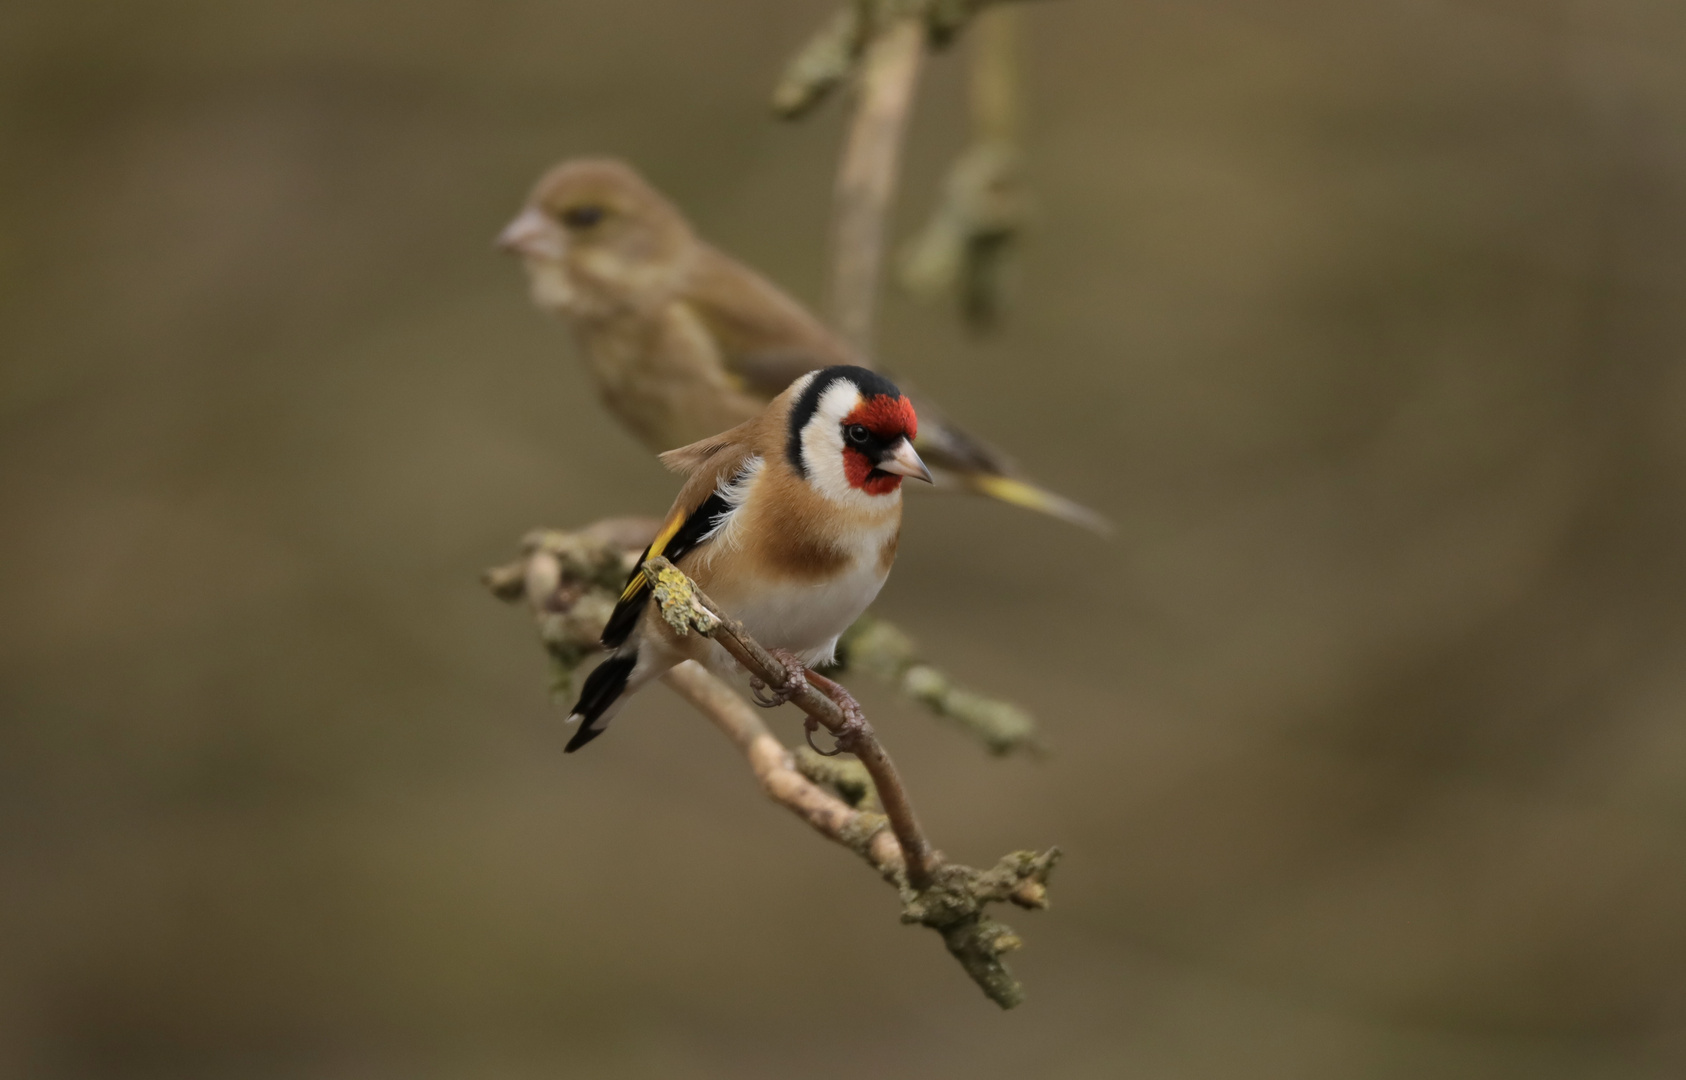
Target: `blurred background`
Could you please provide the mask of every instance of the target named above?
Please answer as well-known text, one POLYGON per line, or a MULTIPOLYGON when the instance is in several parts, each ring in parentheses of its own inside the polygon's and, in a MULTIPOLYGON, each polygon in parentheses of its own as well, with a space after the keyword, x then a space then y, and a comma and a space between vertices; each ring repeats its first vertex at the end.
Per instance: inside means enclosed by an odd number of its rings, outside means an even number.
MULTIPOLYGON (((859 863, 765 801, 724 739, 656 689, 586 753, 569 757, 531 622, 476 582, 530 528, 664 509, 675 483, 598 409, 565 328, 529 307, 520 270, 490 245, 542 168, 580 152, 625 154, 679 201, 705 234, 813 302, 819 297, 840 110, 793 127, 769 119, 767 95, 786 57, 831 9, 823 0, 691 2, 14 0, 0 10, 0 1075, 37 1078, 758 1078, 762 1077, 1613 1078, 1686 1076, 1686 9, 1667 0, 1067 0, 1023 9, 1036 223, 1005 327, 973 341, 948 311, 891 298, 880 333, 885 360, 1047 480, 1119 522, 1113 542, 977 500, 914 498, 898 567, 879 605, 958 678, 1039 711, 1053 755, 1001 761, 869 683, 858 686, 944 850, 978 865, 1016 847, 1064 846, 1050 913, 1014 915, 1029 1003, 1001 1014, 859 863)), ((918 104, 896 229, 908 235, 965 138, 963 63, 937 59, 918 104)))

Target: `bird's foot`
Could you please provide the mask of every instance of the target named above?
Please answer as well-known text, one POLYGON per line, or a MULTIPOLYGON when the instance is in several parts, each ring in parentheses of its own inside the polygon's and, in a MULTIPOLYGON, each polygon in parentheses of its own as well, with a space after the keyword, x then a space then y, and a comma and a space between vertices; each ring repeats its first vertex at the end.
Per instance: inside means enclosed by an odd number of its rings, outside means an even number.
POLYGON ((840 684, 830 679, 810 672, 808 676, 809 684, 822 693, 838 706, 844 717, 843 724, 832 732, 836 741, 831 751, 823 750, 813 744, 812 735, 822 724, 810 716, 805 721, 805 734, 810 747, 824 756, 834 756, 843 752, 854 753, 861 738, 870 730, 862 708, 850 692, 840 684))
POLYGON ((784 704, 808 685, 806 665, 793 654, 783 649, 771 649, 770 653, 785 669, 785 679, 782 685, 772 687, 760 678, 752 676, 750 681, 751 695, 756 704, 764 708, 772 708, 784 704))

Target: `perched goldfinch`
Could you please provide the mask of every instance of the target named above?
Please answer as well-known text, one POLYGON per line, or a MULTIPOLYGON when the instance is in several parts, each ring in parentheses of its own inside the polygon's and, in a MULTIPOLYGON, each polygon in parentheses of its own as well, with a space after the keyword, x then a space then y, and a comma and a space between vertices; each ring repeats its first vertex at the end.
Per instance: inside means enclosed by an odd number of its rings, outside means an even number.
MULTIPOLYGON (((604 403, 629 430, 658 453, 748 420, 801 375, 827 365, 869 366, 793 299, 758 274, 703 242, 676 208, 623 161, 582 158, 560 164, 540 180, 524 208, 499 237, 499 245, 523 258, 535 304, 572 324, 604 403)), ((1002 454, 939 419, 927 406, 919 447, 939 480, 1105 532, 1109 526, 1093 511, 1018 477, 1002 454)))
MULTIPOLYGON (((913 406, 887 378, 858 366, 831 366, 800 377, 752 419, 721 434, 661 455, 665 464, 689 477, 641 562, 658 554, 671 560, 761 642, 788 662, 807 666, 831 662, 839 636, 876 597, 894 562, 901 524, 903 477, 932 478, 913 446, 919 425, 913 406)), ((612 652, 587 678, 569 719, 580 724, 565 750, 576 750, 600 734, 630 695, 685 659, 695 659, 721 674, 732 672, 733 661, 720 645, 698 635, 677 636, 650 602, 650 587, 636 570, 604 630, 602 644, 612 652)))

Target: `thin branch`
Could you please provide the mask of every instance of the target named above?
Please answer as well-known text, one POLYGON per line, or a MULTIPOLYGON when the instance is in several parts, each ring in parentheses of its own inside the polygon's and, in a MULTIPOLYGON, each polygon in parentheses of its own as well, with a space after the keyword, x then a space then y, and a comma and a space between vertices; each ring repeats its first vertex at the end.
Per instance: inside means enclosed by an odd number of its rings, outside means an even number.
POLYGON ((906 879, 901 849, 883 816, 851 805, 802 771, 795 756, 771 733, 753 708, 728 685, 693 661, 686 661, 664 676, 664 682, 712 722, 741 750, 767 796, 796 814, 823 835, 859 854, 887 881, 900 886, 906 879))
POLYGON ((690 660, 666 675, 663 680, 729 737, 741 749, 766 794, 826 837, 854 851, 901 892, 903 923, 925 925, 941 934, 946 947, 990 999, 1006 1009, 1023 1002, 1023 989, 1000 958, 1023 944, 1010 928, 984 913, 986 904, 1007 902, 1030 911, 1048 907, 1046 880, 1061 854, 1056 847, 1042 853, 1023 851, 1011 853, 986 872, 948 862, 934 867, 934 881, 922 891, 908 888, 902 851, 881 815, 851 806, 821 784, 838 785, 835 777, 822 782, 805 775, 803 764, 770 733, 752 708, 726 684, 690 660))
MULTIPOLYGON (((787 750, 731 686, 689 661, 669 672, 664 681, 736 744, 767 795, 832 841, 852 850, 899 891, 903 922, 931 927, 986 995, 1005 1009, 1022 1002, 1023 990, 1000 957, 1022 943, 1013 930, 987 915, 987 904, 1006 902, 1034 911, 1048 906, 1046 882, 1060 851, 1014 852, 986 871, 946 861, 925 842, 898 774, 874 738, 879 767, 787 750), (896 815, 907 815, 900 828, 916 836, 904 845, 890 815, 874 811, 891 791, 896 815), (912 880, 904 850, 922 850, 920 886, 912 880)), ((482 579, 501 600, 527 603, 552 656, 573 651, 586 633, 599 634, 610 603, 655 526, 645 519, 607 521, 577 533, 541 531, 528 535, 521 559, 486 572, 482 579)), ((682 573, 663 560, 651 560, 657 602, 669 623, 716 636, 727 649, 737 646, 763 681, 780 682, 782 671, 746 633, 725 630, 733 624, 682 573)), ((834 730, 842 725, 842 714, 830 700, 812 689, 795 699, 834 730)))
POLYGON ((859 67, 856 104, 836 182, 833 241, 833 320, 842 338, 864 356, 872 356, 878 282, 883 254, 885 221, 897 181, 904 132, 925 52, 926 28, 923 18, 898 14, 876 29, 866 44, 859 67))
MULTIPOLYGON (((809 672, 806 683, 788 700, 839 738, 847 738, 847 749, 865 765, 906 860, 909 883, 916 891, 928 888, 940 857, 927 841, 899 773, 868 723, 850 732, 842 709, 821 690, 831 681, 809 672)), ((785 685, 790 673, 737 622, 666 559, 658 556, 644 564, 644 571, 670 625, 676 625, 674 611, 693 628, 718 642, 746 671, 770 685, 785 685), (694 607, 708 613, 709 619, 696 618, 694 607)))
POLYGON ((888 684, 939 717, 950 720, 984 744, 993 755, 1004 756, 1021 751, 1037 754, 1046 752, 1033 717, 1019 706, 960 687, 951 677, 922 659, 913 640, 896 626, 871 614, 864 614, 841 637, 836 654, 844 673, 863 672, 888 684))
MULTIPOLYGON (((668 676, 668 681, 740 745, 767 792, 822 832, 855 850, 893 881, 896 861, 900 861, 904 922, 928 926, 942 934, 945 945, 989 998, 1005 1009, 1023 1002, 1023 989, 1000 958, 1023 943, 1012 930, 984 913, 989 902, 1010 902, 1030 910, 1047 907, 1046 881, 1061 852, 1014 852, 986 872, 946 861, 926 840, 898 772, 868 723, 850 729, 839 706, 820 689, 830 682, 814 674, 789 700, 831 731, 864 765, 890 825, 900 858, 894 861, 877 845, 880 829, 861 836, 875 817, 824 794, 795 768, 795 761, 746 709, 741 699, 689 662, 668 676)), ((751 674, 772 686, 786 683, 787 669, 669 561, 657 556, 642 567, 664 619, 678 634, 697 632, 716 641, 751 674)))
POLYGON ((540 529, 531 532, 522 540, 522 557, 512 563, 485 571, 481 579, 497 597, 511 603, 525 598, 531 607, 550 661, 552 698, 569 705, 574 674, 584 662, 601 651, 600 637, 621 588, 659 528, 660 520, 648 518, 606 519, 574 533, 540 529))

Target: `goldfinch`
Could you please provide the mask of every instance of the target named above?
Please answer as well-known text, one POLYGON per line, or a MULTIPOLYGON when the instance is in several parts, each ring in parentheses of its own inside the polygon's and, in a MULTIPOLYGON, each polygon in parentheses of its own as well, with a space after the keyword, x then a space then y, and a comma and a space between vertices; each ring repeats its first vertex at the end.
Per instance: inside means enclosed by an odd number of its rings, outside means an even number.
MULTIPOLYGON (((524 208, 499 236, 499 246, 522 257, 535 305, 561 316, 573 328, 605 406, 644 444, 657 453, 749 420, 799 376, 826 365, 869 366, 798 303, 754 271, 700 240, 678 209, 623 161, 581 158, 562 163, 540 179, 524 208)), ((1019 477, 1003 455, 937 417, 927 406, 919 447, 939 481, 1105 532, 1107 523, 1091 510, 1019 477)))
MULTIPOLYGON (((640 563, 659 554, 676 564, 756 638, 801 673, 803 667, 831 662, 839 636, 877 596, 894 562, 901 526, 903 477, 932 478, 913 445, 919 426, 914 407, 886 377, 858 366, 833 366, 801 376, 752 419, 720 434, 661 455, 665 464, 689 477, 640 563)), ((629 696, 685 659, 695 659, 723 675, 735 666, 722 647, 694 633, 679 637, 659 615, 643 574, 635 570, 604 630, 601 643, 611 652, 587 678, 569 720, 580 725, 565 748, 571 753, 601 734, 629 696)))

